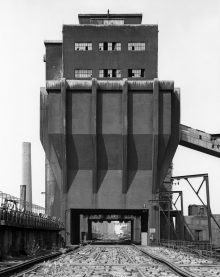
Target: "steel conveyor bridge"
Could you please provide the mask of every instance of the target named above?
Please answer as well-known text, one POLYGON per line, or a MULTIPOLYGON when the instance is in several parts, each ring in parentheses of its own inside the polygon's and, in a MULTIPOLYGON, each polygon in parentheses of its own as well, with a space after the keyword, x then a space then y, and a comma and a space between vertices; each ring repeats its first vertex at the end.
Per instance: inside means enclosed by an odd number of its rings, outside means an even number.
POLYGON ((200 130, 194 129, 185 125, 180 124, 180 140, 179 144, 186 147, 214 156, 220 158, 220 134, 209 134, 204 132, 200 130))

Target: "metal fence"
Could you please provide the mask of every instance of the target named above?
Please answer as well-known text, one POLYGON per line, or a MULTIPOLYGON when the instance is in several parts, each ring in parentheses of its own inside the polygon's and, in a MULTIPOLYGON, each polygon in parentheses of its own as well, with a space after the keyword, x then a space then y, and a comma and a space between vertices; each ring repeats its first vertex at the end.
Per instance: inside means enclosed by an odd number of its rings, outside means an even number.
POLYGON ((26 201, 21 200, 21 199, 6 193, 4 193, 0 191, 0 207, 3 209, 8 210, 21 211, 21 212, 25 211, 29 211, 39 215, 40 214, 45 214, 45 208, 35 204, 32 204, 26 201))
POLYGON ((28 202, 27 201, 23 201, 19 198, 18 198, 6 193, 0 192, 0 225, 4 225, 24 227, 28 227, 45 229, 60 230, 64 230, 64 224, 58 218, 46 215, 45 212, 45 208, 28 202))

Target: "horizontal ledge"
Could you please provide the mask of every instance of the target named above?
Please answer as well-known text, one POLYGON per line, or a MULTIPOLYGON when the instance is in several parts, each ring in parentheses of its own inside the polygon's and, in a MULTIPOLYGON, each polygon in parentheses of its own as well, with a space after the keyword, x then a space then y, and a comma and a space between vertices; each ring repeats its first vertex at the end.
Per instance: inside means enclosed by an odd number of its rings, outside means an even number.
MULTIPOLYGON (((128 89, 131 90, 137 90, 141 91, 146 90, 152 91, 153 89, 153 85, 154 81, 152 80, 137 80, 131 81, 127 79, 120 80, 116 81, 111 81, 107 80, 104 81, 95 79, 97 83, 97 89, 100 90, 122 90, 123 86, 123 84, 126 80, 128 83, 128 89)), ((92 80, 66 80, 66 88, 70 90, 91 90, 92 86, 92 80)), ((46 89, 49 90, 60 90, 61 88, 61 80, 49 80, 47 81, 46 82, 46 89)), ((159 81, 159 86, 160 90, 174 90, 174 82, 172 81, 165 81, 161 80, 163 81, 159 81)))

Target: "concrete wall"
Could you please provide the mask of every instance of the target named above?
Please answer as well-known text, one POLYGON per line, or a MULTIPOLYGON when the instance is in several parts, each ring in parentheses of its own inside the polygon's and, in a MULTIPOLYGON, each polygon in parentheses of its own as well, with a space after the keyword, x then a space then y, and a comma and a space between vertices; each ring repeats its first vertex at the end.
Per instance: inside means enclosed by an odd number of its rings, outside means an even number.
POLYGON ((44 230, 36 230, 32 229, 16 228, 4 226, 0 226, 0 258, 3 258, 7 256, 31 255, 36 254, 39 249, 50 249, 55 246, 60 247, 61 243, 60 237, 58 231, 44 230))
MULTIPOLYGON (((207 216, 196 215, 192 216, 194 215, 190 216, 185 216, 185 220, 189 227, 191 229, 195 236, 195 239, 201 241, 207 241, 209 240, 208 225, 208 221, 207 216), (199 230, 199 235, 198 233, 199 230)), ((214 221, 212 220, 211 219, 212 238, 212 242, 215 246, 219 247, 220 245, 220 231, 218 227, 214 221)), ((219 225, 220 223, 220 215, 214 215, 214 216, 217 221, 219 225)))
POLYGON ((64 72, 63 76, 67 79, 74 79, 74 69, 92 69, 94 78, 99 78, 99 69, 122 69, 122 78, 128 78, 128 69, 145 69, 145 79, 151 80, 157 77, 158 67, 158 29, 157 25, 144 25, 130 26, 126 25, 118 26, 72 25, 63 25, 63 68, 64 72), (99 51, 99 42, 121 42, 121 51, 99 51), (92 51, 75 51, 74 46, 74 42, 93 42, 92 51), (146 44, 145 51, 128 51, 128 42, 145 42, 146 44))

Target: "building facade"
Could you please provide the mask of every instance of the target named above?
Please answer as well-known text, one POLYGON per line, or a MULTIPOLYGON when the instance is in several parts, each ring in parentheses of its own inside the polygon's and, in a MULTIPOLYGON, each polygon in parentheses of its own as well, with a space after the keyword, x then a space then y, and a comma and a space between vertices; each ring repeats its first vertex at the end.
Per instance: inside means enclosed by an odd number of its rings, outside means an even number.
POLYGON ((46 51, 45 59, 46 65, 46 87, 41 89, 41 139, 46 155, 46 206, 48 213, 62 218, 66 226, 65 238, 67 243, 77 244, 84 237, 90 238, 92 221, 131 221, 132 242, 140 242, 142 232, 154 232, 156 237, 158 233, 158 208, 155 204, 179 141, 179 120, 180 110, 178 93, 174 87, 174 83, 169 81, 161 81, 157 80, 158 56, 158 25, 141 25, 142 15, 138 14, 91 14, 89 15, 79 15, 79 25, 63 25, 63 41, 45 41, 46 51))

